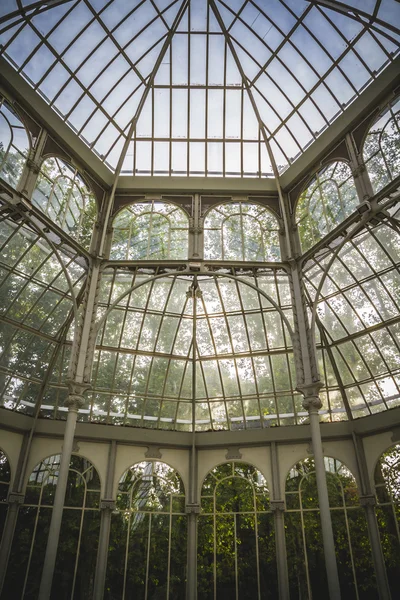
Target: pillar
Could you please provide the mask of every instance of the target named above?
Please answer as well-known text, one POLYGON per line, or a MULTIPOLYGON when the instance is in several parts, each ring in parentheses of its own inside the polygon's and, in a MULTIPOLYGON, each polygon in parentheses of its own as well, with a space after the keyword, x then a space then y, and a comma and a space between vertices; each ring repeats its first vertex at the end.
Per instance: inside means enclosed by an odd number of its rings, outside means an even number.
POLYGON ((68 412, 65 429, 59 472, 56 489, 45 556, 39 592, 38 600, 49 600, 50 596, 60 533, 69 469, 74 439, 78 410, 84 403, 83 393, 90 387, 86 384, 77 382, 69 382, 69 394, 65 404, 68 408, 68 412))
POLYGON ((323 406, 318 395, 320 384, 304 385, 300 391, 304 394, 303 407, 308 411, 310 424, 312 444, 314 459, 321 523, 325 561, 330 600, 337 600, 341 598, 339 579, 336 559, 336 555, 329 502, 322 444, 318 411, 323 406))
POLYGON ((186 600, 196 600, 197 594, 197 521, 200 510, 200 506, 197 504, 186 504, 186 512, 188 516, 188 537, 187 560, 187 579, 186 600))
POLYGON ((5 524, 1 541, 0 556, 0 596, 6 575, 9 558, 19 511, 20 506, 24 503, 24 494, 10 491, 7 498, 8 508, 5 524))
POLYGON ((94 585, 93 600, 103 600, 107 564, 109 541, 112 513, 115 509, 115 501, 112 499, 115 468, 116 450, 116 442, 112 441, 110 447, 108 461, 106 485, 105 486, 105 498, 100 501, 101 518, 95 578, 94 585))
POLYGON ((361 487, 360 503, 364 508, 366 516, 368 532, 378 589, 379 600, 391 600, 391 595, 382 548, 379 529, 376 514, 376 497, 373 493, 371 484, 369 478, 368 468, 362 439, 357 434, 353 433, 353 442, 359 471, 361 487))
POLYGON ((279 600, 289 600, 289 586, 287 562, 284 518, 285 504, 281 497, 279 471, 278 452, 277 454, 276 442, 271 442, 271 459, 272 485, 270 507, 274 516, 275 538, 279 595, 279 600))

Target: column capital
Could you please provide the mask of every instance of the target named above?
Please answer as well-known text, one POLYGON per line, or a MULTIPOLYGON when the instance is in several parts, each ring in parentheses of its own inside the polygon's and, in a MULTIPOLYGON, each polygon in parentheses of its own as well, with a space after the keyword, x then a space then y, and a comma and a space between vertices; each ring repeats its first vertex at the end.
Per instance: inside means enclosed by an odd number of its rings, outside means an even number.
POLYGON ((200 505, 196 503, 188 503, 187 505, 186 503, 185 510, 186 514, 199 514, 200 512, 200 505))
POLYGON ((270 510, 274 513, 281 513, 285 512, 285 504, 283 500, 271 500, 270 503, 270 510))
POLYGON ((69 410, 74 411, 78 411, 84 404, 84 394, 91 386, 90 384, 81 382, 77 382, 72 380, 67 380, 68 390, 68 395, 66 400, 65 400, 64 404, 69 410))
POLYGON ((7 498, 7 503, 10 504, 21 505, 24 503, 25 495, 21 493, 10 491, 7 498))
POLYGON ((319 395, 319 390, 323 387, 322 383, 320 381, 298 386, 297 389, 304 396, 302 404, 305 410, 309 412, 315 412, 321 409, 322 405, 319 395))
POLYGON ((101 499, 100 502, 100 510, 105 511, 114 511, 116 507, 116 503, 115 500, 111 499, 101 499))
POLYGON ((359 497, 360 503, 361 506, 365 507, 372 506, 374 507, 376 504, 376 498, 374 494, 366 494, 368 495, 363 495, 359 497))

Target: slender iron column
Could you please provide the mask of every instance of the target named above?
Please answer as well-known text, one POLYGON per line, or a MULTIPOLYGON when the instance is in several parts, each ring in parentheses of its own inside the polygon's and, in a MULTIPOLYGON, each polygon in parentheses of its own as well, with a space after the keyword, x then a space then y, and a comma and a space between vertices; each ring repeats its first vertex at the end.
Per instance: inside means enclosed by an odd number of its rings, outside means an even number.
POLYGON ((84 401, 83 394, 90 386, 87 384, 76 382, 69 382, 69 394, 65 404, 68 408, 68 414, 66 423, 58 477, 46 550, 42 575, 38 599, 41 600, 48 600, 50 596, 58 546, 66 491, 69 469, 71 458, 78 411, 84 401))
POLYGON ((361 490, 360 503, 365 509, 368 531, 377 583, 379 596, 379 600, 391 600, 390 588, 388 582, 378 524, 375 510, 376 502, 376 498, 373 492, 369 478, 367 465, 363 443, 362 439, 353 432, 353 442, 360 475, 361 490))
POLYGON ((313 454, 314 456, 321 524, 325 560, 330 600, 337 600, 341 598, 339 579, 336 559, 336 555, 332 525, 324 460, 320 428, 319 416, 318 412, 322 405, 321 401, 318 394, 321 384, 317 383, 299 387, 300 391, 304 394, 303 406, 309 413, 313 454))
POLYGON ((275 535, 279 594, 279 600, 289 600, 289 587, 287 563, 286 546, 284 519, 285 504, 281 497, 279 477, 279 468, 278 455, 276 446, 276 442, 271 442, 271 459, 272 481, 272 496, 270 504, 274 515, 275 535))
POLYGON ((188 536, 187 559, 187 577, 186 596, 187 600, 196 600, 197 594, 197 520, 200 509, 197 499, 197 476, 198 468, 196 443, 195 416, 196 394, 196 339, 197 325, 196 321, 197 315, 197 299, 202 297, 202 293, 198 285, 197 278, 195 275, 193 281, 187 293, 187 298, 192 300, 193 306, 192 351, 192 444, 190 453, 189 501, 186 505, 186 512, 188 516, 188 536))
POLYGON ((101 518, 96 568, 94 587, 93 600, 103 600, 107 561, 108 556, 109 538, 112 513, 115 508, 115 502, 113 499, 113 486, 115 470, 115 465, 117 445, 115 440, 110 443, 109 451, 105 491, 105 498, 101 500, 100 506, 101 512, 101 518))
POLYGON ((7 499, 8 505, 8 509, 1 540, 0 551, 0 597, 6 574, 13 539, 19 511, 20 506, 24 503, 24 494, 22 493, 24 481, 23 475, 25 471, 24 466, 26 455, 29 449, 29 436, 25 434, 22 443, 15 475, 13 482, 12 487, 9 491, 7 499))

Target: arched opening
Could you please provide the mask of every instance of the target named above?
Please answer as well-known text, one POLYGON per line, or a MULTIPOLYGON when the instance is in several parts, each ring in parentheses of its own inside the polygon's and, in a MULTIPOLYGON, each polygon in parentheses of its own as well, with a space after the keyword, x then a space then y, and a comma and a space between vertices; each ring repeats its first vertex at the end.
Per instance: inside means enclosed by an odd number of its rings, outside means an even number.
POLYGON ((43 160, 31 201, 65 232, 87 249, 89 249, 93 230, 97 214, 97 208, 95 196, 88 187, 77 169, 73 167, 59 157, 50 157, 43 160))
POLYGON ((302 250, 307 251, 353 212, 359 203, 354 181, 349 165, 341 160, 329 164, 317 172, 309 183, 307 187, 301 194, 297 203, 295 220, 298 227, 302 250))
POLYGON ((377 502, 376 511, 378 524, 380 532, 382 547, 390 589, 394 598, 398 592, 400 580, 398 566, 400 563, 400 444, 396 444, 381 455, 375 469, 374 478, 377 502))
POLYGON ((228 598, 245 599, 278 598, 278 592, 274 524, 274 520, 269 503, 269 492, 266 480, 259 470, 249 464, 235 461, 221 464, 211 470, 204 480, 201 490, 201 509, 198 528, 198 600, 212 599, 216 600, 228 598))
POLYGON ((269 209, 262 205, 249 202, 233 202, 222 204, 213 208, 207 213, 204 223, 204 255, 206 259, 217 260, 261 261, 265 262, 281 260, 279 238, 279 224, 277 219, 269 209))
MULTIPOLYGON (((93 588, 100 523, 100 482, 98 474, 91 462, 79 455, 72 455, 69 470, 59 544, 57 554, 53 587, 58 596, 65 598, 90 598, 93 588)), ((60 455, 53 455, 42 460, 33 470, 29 478, 25 495, 24 503, 20 508, 11 550, 10 560, 3 590, 3 597, 16 599, 33 600, 37 598, 50 524, 55 493, 59 475, 60 455)))
MULTIPOLYGON (((292 599, 328 597, 325 564, 314 459, 307 458, 298 462, 290 471, 287 478, 285 491, 286 507, 285 515, 286 543, 289 577, 290 595, 292 599)), ((324 458, 332 522, 342 598, 371 598, 376 596, 376 586, 366 520, 364 509, 360 506, 358 489, 354 476, 343 463, 331 457, 324 458)))
POLYGON ((5 453, 0 449, 0 542, 1 540, 3 531, 8 509, 7 501, 11 477, 11 470, 9 462, 7 457, 5 453))
POLYGON ((132 466, 121 477, 118 487, 116 509, 112 516, 104 599, 109 600, 136 598, 147 600, 155 598, 173 598, 179 600, 185 600, 187 518, 185 512, 185 493, 181 478, 175 470, 165 463, 145 461, 132 466))
POLYGON ((380 114, 369 130, 366 136, 363 147, 363 157, 374 191, 376 193, 400 175, 400 98, 396 97, 380 114))
POLYGON ((178 260, 188 258, 188 237, 189 221, 185 212, 175 204, 159 201, 152 201, 133 204, 121 210, 113 220, 113 233, 111 245, 110 258, 116 260, 140 260, 153 259, 157 260, 168 259, 178 260))
POLYGON ((23 123, 17 113, 7 101, 0 96, 0 176, 13 187, 16 188, 22 173, 30 147, 30 139, 23 123))

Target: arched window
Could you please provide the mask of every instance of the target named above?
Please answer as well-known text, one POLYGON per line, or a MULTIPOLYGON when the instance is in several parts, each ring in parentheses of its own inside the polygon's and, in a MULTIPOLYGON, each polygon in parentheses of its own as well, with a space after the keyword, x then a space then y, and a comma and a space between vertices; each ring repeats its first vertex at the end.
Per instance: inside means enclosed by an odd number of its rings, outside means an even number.
POLYGON ((280 256, 279 233, 279 224, 275 216, 265 206, 244 202, 226 203, 209 210, 204 223, 204 259, 217 260, 264 261, 264 262, 281 260, 280 256))
POLYGON ((400 175, 400 97, 393 101, 380 115, 368 132, 363 147, 363 157, 374 191, 377 192, 390 182, 400 175))
POLYGON ((19 180, 26 161, 26 157, 30 147, 29 137, 21 120, 10 104, 5 101, 4 99, 0 98, 0 176, 15 189, 19 180))
POLYGON ((375 471, 375 485, 377 500, 377 518, 380 531, 381 540, 388 578, 393 598, 398 594, 400 582, 399 572, 400 556, 400 444, 398 444, 382 454, 377 464, 375 471))
POLYGON ((247 598, 256 599, 278 597, 274 527, 273 515, 270 510, 269 501, 269 492, 265 478, 254 466, 239 462, 232 462, 219 465, 209 472, 204 481, 201 492, 201 511, 198 530, 198 591, 199 599, 247 598))
POLYGON ((3 530, 8 508, 7 500, 9 487, 10 483, 11 473, 9 462, 7 457, 4 452, 0 449, 0 541, 1 539, 3 530))
MULTIPOLYGON (((65 334, 65 327, 70 321, 73 309, 73 299, 66 275, 60 264, 61 259, 77 295, 85 283, 86 271, 77 253, 59 248, 58 251, 26 223, 16 223, 14 219, 5 217, 0 220, 0 405, 6 408, 30 414, 34 413, 38 397, 43 384, 44 375, 51 364, 59 343, 65 334)), ((53 398, 47 397, 42 409, 47 413, 51 404, 56 405, 54 394, 53 398)))
POLYGON ((61 159, 56 157, 52 157, 43 161, 31 202, 40 209, 55 223, 69 235, 85 247, 89 248, 97 212, 96 199, 77 170, 61 159))
POLYGON ((188 230, 189 224, 188 217, 182 209, 173 204, 160 201, 153 201, 133 204, 118 213, 113 222, 113 234, 110 258, 116 260, 177 259, 185 259, 188 255, 188 230))
MULTIPOLYGON (((100 522, 100 481, 96 470, 90 462, 82 457, 73 455, 71 459, 54 576, 54 590, 58 597, 67 599, 78 598, 88 598, 92 597, 100 522)), ((37 598, 52 512, 60 465, 60 455, 53 455, 40 462, 31 473, 26 490, 25 500, 19 511, 3 593, 6 598, 37 598)))
MULTIPOLYGON (((290 592, 291 599, 328 597, 319 507, 314 460, 307 458, 297 463, 290 471, 286 481, 286 502, 285 523, 290 592)), ((353 475, 341 462, 333 458, 324 457, 332 521, 342 598, 375 597, 377 592, 364 508, 360 507, 357 486, 353 475)))
POLYGON ((135 598, 146 600, 155 598, 184 600, 185 594, 187 519, 185 513, 185 499, 183 483, 177 472, 165 463, 159 462, 142 462, 129 468, 123 475, 119 483, 116 510, 112 517, 107 569, 104 600, 135 598))
POLYGON ((308 186, 301 194, 297 204, 296 217, 302 249, 305 252, 332 230, 354 211, 359 202, 353 177, 349 166, 344 162, 335 162, 326 166, 315 174, 308 186))

